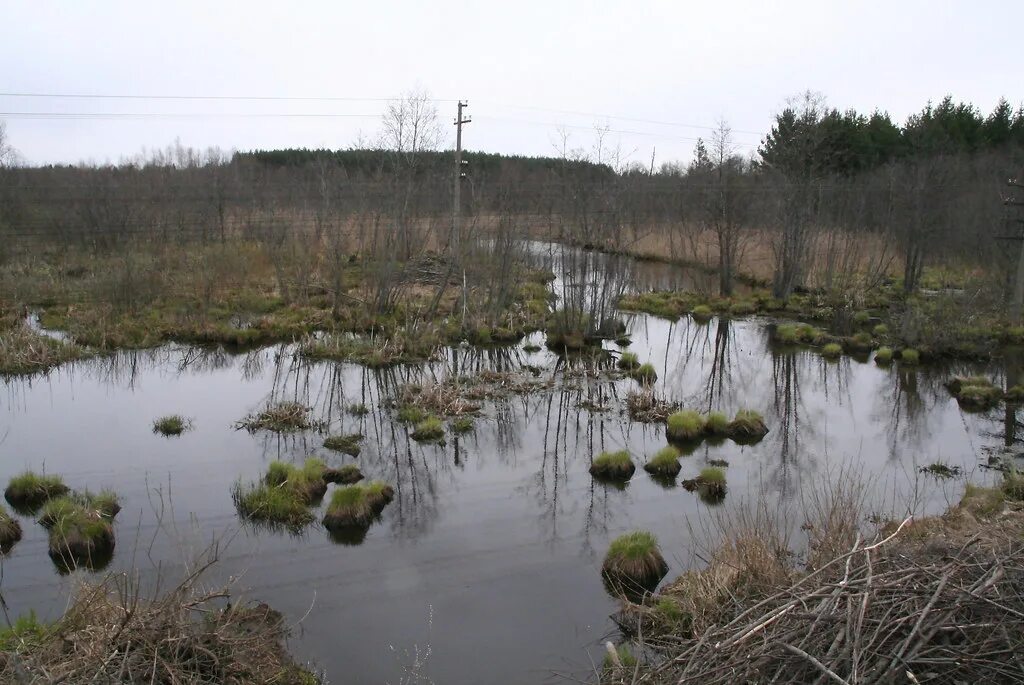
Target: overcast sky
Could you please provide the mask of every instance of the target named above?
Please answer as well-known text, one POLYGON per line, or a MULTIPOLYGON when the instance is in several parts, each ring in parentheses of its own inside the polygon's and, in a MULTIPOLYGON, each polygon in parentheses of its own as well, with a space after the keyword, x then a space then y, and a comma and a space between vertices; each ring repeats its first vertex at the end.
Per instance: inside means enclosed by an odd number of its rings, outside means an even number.
POLYGON ((787 97, 809 88, 824 93, 832 107, 887 110, 898 120, 947 94, 977 104, 987 113, 1003 95, 1017 106, 1024 97, 1024 55, 1020 47, 1024 18, 1023 2, 738 2, 572 2, 517 0, 513 2, 338 1, 330 2, 58 2, 0 0, 4 28, 0 51, 0 119, 6 120, 10 141, 30 163, 115 160, 175 141, 201 148, 347 147, 376 131, 385 99, 418 87, 430 91, 447 122, 453 120, 456 98, 468 99, 473 120, 464 135, 467 148, 507 153, 552 154, 557 127, 566 126, 574 146, 590 148, 595 125, 610 126, 609 141, 645 165, 656 147, 657 162, 690 158, 694 139, 720 118, 728 120, 743 151, 752 151, 787 97), (95 99, 14 97, 9 93, 122 95, 352 98, 344 101, 95 99))

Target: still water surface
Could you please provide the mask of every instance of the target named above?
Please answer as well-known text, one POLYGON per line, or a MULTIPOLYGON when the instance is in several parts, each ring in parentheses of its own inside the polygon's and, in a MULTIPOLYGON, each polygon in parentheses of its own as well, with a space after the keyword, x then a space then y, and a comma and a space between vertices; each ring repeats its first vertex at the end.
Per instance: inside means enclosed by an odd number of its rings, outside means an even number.
MULTIPOLYGON (((174 346, 69 364, 41 377, 5 379, 0 396, 0 482, 27 468, 61 474, 72 488, 116 489, 125 505, 116 522, 117 549, 109 570, 138 569, 147 580, 180 578, 180 562, 217 540, 221 557, 210 583, 233 577, 248 596, 269 602, 299 624, 291 644, 297 655, 325 669, 332 682, 407 682, 414 659, 426 662, 420 673, 439 683, 512 683, 552 681, 554 672, 585 674, 615 627, 608 617, 617 607, 602 586, 598 568, 609 540, 622 532, 645 528, 657 534, 675 575, 690 564, 691 526, 707 520, 713 510, 680 487, 663 487, 639 468, 626 489, 598 485, 587 472, 593 454, 626 447, 639 465, 665 443, 663 427, 630 422, 624 412, 625 396, 637 385, 599 371, 590 379, 546 350, 529 354, 521 346, 451 349, 435 363, 375 371, 344 363, 305 363, 284 345, 239 355, 174 346), (301 460, 313 453, 336 465, 357 462, 367 477, 392 482, 397 496, 360 545, 335 544, 317 523, 299 537, 241 525, 230 500, 232 483, 259 479, 272 459, 301 460), (453 372, 518 371, 533 365, 551 386, 485 402, 473 433, 440 445, 418 445, 385 405, 402 383, 445 379, 453 372), (235 430, 234 422, 271 401, 303 401, 336 433, 361 432, 367 436, 358 459, 323 449, 323 433, 283 435, 235 430), (192 417, 194 429, 178 438, 163 438, 150 431, 153 419, 173 412, 192 417), (362 418, 344 412, 354 402, 372 409, 362 418)), ((992 476, 979 466, 1008 443, 1015 450, 1013 411, 965 415, 941 384, 953 373, 985 372, 1001 380, 1004 367, 967 365, 907 372, 852 360, 826 362, 810 350, 774 350, 767 320, 714 320, 706 326, 639 315, 626 318, 635 352, 658 369, 657 392, 698 410, 753 408, 763 413, 771 431, 757 446, 703 445, 684 458, 681 478, 692 477, 710 458, 729 461, 727 508, 756 495, 793 502, 844 467, 856 469, 869 481, 874 501, 902 512, 912 499, 918 511, 939 511, 958 496, 965 480, 939 481, 917 474, 919 466, 938 460, 961 467, 976 482, 992 476)), ((76 576, 60 576, 47 556, 44 529, 24 518, 25 537, 3 561, 2 590, 13 614, 33 609, 48 618, 59 616, 76 576)))

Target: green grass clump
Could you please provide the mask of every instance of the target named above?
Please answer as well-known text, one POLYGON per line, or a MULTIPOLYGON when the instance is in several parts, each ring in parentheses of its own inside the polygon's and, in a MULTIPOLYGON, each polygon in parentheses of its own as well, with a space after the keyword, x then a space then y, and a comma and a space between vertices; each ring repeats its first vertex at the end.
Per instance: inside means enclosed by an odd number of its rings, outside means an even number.
POLYGON ((1004 396, 1005 401, 1012 403, 1019 403, 1024 402, 1024 385, 1015 385, 1007 390, 1004 396))
POLYGON ((858 325, 865 325, 870 321, 871 317, 870 313, 867 311, 861 310, 854 313, 853 318, 854 323, 858 325))
POLYGON ((397 420, 402 423, 409 424, 418 424, 427 418, 427 413, 422 409, 413 405, 407 405, 400 408, 397 414, 397 420))
POLYGON ((874 360, 877 365, 885 365, 890 364, 893 358, 893 351, 890 347, 884 346, 878 349, 875 353, 874 360))
POLYGON ((725 473, 720 467, 709 466, 702 469, 696 478, 686 480, 682 482, 683 487, 690 491, 696 491, 702 500, 709 504, 717 504, 723 500, 727 490, 725 473))
POLYGON ((841 345, 834 343, 828 343, 821 348, 821 356, 832 359, 839 357, 843 352, 841 345))
POLYGON ((695 440, 701 437, 705 429, 705 420, 698 412, 691 410, 681 410, 668 416, 666 432, 669 438, 677 440, 688 441, 695 440))
POLYGON ((798 326, 794 324, 784 324, 776 326, 774 333, 775 340, 784 344, 794 344, 799 342, 798 326))
POLYGON ((238 422, 237 426, 253 432, 257 430, 267 430, 275 432, 291 432, 313 428, 314 424, 310 421, 309 416, 311 409, 297 402, 280 402, 269 405, 259 412, 250 415, 238 422))
POLYGON ((694 307, 691 312, 693 319, 700 323, 704 323, 710 320, 713 315, 712 309, 707 305, 702 304, 694 307))
POLYGON ((900 363, 907 365, 917 365, 920 361, 920 354, 915 348, 904 348, 900 354, 900 363))
POLYGON ((1001 513, 1005 507, 1005 496, 1001 487, 983 487, 968 483, 965 487, 965 491, 959 506, 980 517, 987 518, 1001 513))
POLYGON ((474 428, 474 421, 472 417, 465 416, 455 418, 451 423, 450 426, 451 431, 456 434, 463 434, 471 432, 474 428))
POLYGON ((630 373, 630 377, 644 385, 651 385, 656 382, 658 375, 653 365, 649 363, 645 363, 630 373))
POLYGON ((889 330, 887 324, 881 323, 873 327, 872 331, 872 335, 877 338, 882 338, 888 335, 889 330))
POLYGON ((416 424, 415 429, 411 435, 414 440, 421 441, 437 441, 444 438, 444 427, 442 422, 438 417, 430 416, 416 424))
POLYGON ((48 636, 47 626, 39 621, 34 611, 31 611, 27 614, 18 616, 12 625, 0 629, 0 652, 11 653, 30 649, 45 642, 48 636))
POLYGON ((823 332, 811 324, 804 323, 797 325, 797 336, 799 341, 809 343, 815 343, 823 337, 823 332))
POLYGON ((74 492, 48 500, 41 509, 38 521, 44 528, 50 528, 66 517, 77 515, 80 509, 90 513, 94 513, 107 520, 113 519, 120 511, 121 507, 116 493, 108 490, 102 491, 98 494, 93 494, 87 490, 83 492, 74 492))
POLYGON ((726 483, 726 477, 725 473, 721 468, 715 467, 704 467, 700 472, 698 477, 703 483, 718 486, 724 486, 726 483))
POLYGON ((649 473, 653 475, 665 477, 675 477, 679 472, 681 468, 679 460, 681 454, 679 450, 672 446, 666 446, 658 451, 643 467, 649 473))
POLYGON ((1017 502, 1024 501, 1024 474, 1014 471, 1010 471, 1004 475, 1004 479, 1000 487, 1002 493, 1005 500, 1017 502))
POLYGON ((637 661, 627 643, 615 647, 616 655, 613 657, 610 653, 606 653, 603 662, 603 669, 613 671, 620 669, 627 670, 632 670, 636 667, 637 661))
POLYGON ((363 439, 363 435, 358 433, 353 434, 335 435, 325 439, 323 444, 325 448, 335 451, 344 453, 354 457, 359 455, 361 450, 360 443, 363 439))
POLYGON ((738 317, 749 316, 757 313, 758 309, 755 303, 745 300, 739 300, 732 303, 729 308, 730 315, 738 317))
POLYGON ((1003 396, 1001 389, 995 386, 988 378, 981 376, 962 377, 958 376, 950 380, 946 386, 957 400, 961 408, 968 411, 983 411, 991 408, 1000 402, 1003 396))
POLYGON ((768 429, 761 414, 755 411, 747 409, 740 409, 728 426, 726 432, 734 441, 743 444, 747 444, 759 441, 768 433, 768 429))
POLYGON ((284 526, 293 530, 297 530, 313 521, 314 517, 306 502, 296 496, 289 488, 260 483, 245 487, 237 482, 232 491, 232 497, 239 515, 251 521, 284 526))
POLYGON ((653 589, 668 571, 668 566, 660 551, 656 537, 651 533, 644 531, 638 531, 617 537, 610 545, 602 565, 602 574, 612 587, 623 589, 653 589))
POLYGON ((168 415, 155 420, 153 424, 153 432, 166 436, 175 436, 180 435, 191 428, 191 422, 185 417, 178 415, 168 415))
POLYGON ((15 510, 21 512, 34 513, 44 503, 49 499, 69 493, 69 489, 58 475, 40 475, 33 472, 27 471, 11 479, 5 491, 5 497, 15 510))
POLYGON ((618 368, 627 371, 632 371, 640 367, 640 363, 636 354, 631 352, 623 352, 620 357, 617 363, 618 368))
POLYGON ((328 529, 340 529, 352 527, 367 527, 393 498, 394 492, 392 487, 379 481, 375 481, 362 485, 352 485, 335 489, 322 522, 328 529))
POLYGON ((613 452, 604 452, 595 457, 590 468, 590 474, 596 478, 614 480, 627 480, 634 474, 635 466, 631 459, 629 452, 625 450, 620 450, 613 452))
POLYGON ((707 416, 705 422, 705 430, 709 435, 720 436, 728 435, 730 422, 726 414, 720 411, 712 411, 707 416))
POLYGON ((115 542, 111 519, 97 508, 89 505, 92 497, 86 493, 82 495, 64 496, 47 502, 39 522, 48 529, 49 543, 49 555, 61 567, 70 569, 80 566, 92 568, 103 565, 112 555, 115 542))
POLYGON ((0 504, 0 552, 7 553, 22 536, 22 529, 20 523, 0 504))

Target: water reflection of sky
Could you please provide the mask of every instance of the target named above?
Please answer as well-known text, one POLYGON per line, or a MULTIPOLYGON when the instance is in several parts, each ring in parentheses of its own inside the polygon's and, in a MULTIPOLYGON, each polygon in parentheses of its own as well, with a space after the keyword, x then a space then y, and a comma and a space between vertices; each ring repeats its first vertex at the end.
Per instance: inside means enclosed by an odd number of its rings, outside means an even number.
MULTIPOLYGON (((117 523, 118 545, 112 569, 142 568, 149 578, 215 539, 223 541, 219 572, 296 619, 309 613, 299 630, 295 648, 342 680, 397 681, 414 645, 432 647, 427 673, 438 682, 488 682, 499 672, 507 682, 543 681, 551 670, 586 669, 587 653, 613 628, 607 616, 615 608, 599 581, 599 564, 611 536, 640 527, 657 533, 676 574, 690 561, 690 527, 707 518, 708 507, 680 488, 664 488, 639 470, 625 490, 594 484, 587 471, 592 454, 626 446, 639 464, 665 443, 662 427, 628 422, 623 403, 634 382, 563 374, 551 352, 524 353, 521 347, 449 350, 438 363, 373 372, 350 364, 306 363, 281 346, 239 356, 172 346, 67 365, 45 376, 9 380, 2 386, 0 480, 27 468, 60 473, 72 487, 114 487, 126 501, 117 523), (359 546, 335 545, 317 524, 298 537, 240 527, 229 496, 234 481, 258 479, 271 459, 300 459, 316 453, 336 465, 357 461, 368 477, 385 479, 396 487, 395 500, 359 546), (416 444, 383 406, 402 383, 445 379, 457 365, 461 374, 542 366, 541 381, 554 376, 554 386, 487 402, 472 434, 437 446, 416 444), (364 432, 365 446, 357 460, 324 451, 321 434, 303 433, 287 436, 234 430, 235 421, 272 400, 303 401, 336 432, 364 432), (152 419, 173 412, 193 417, 195 429, 176 440, 152 434, 152 419), (367 404, 372 413, 359 418, 344 411, 352 403, 367 404), (604 406, 604 412, 581 409, 584 402, 604 406)), ((771 431, 757 446, 702 445, 684 459, 682 477, 692 477, 709 458, 729 461, 727 507, 761 492, 790 501, 845 468, 859 470, 870 484, 875 505, 899 508, 912 498, 922 510, 938 510, 957 495, 963 481, 939 483, 916 473, 919 466, 939 459, 963 467, 975 480, 990 477, 977 468, 986 447, 1003 444, 1003 412, 964 415, 941 385, 948 375, 968 367, 904 373, 849 359, 828 363, 811 351, 773 351, 764 320, 672 323, 643 315, 628 320, 635 352, 658 369, 657 393, 699 410, 751 408, 763 412, 771 431)), ((57 575, 47 556, 43 528, 25 520, 26 537, 3 562, 3 592, 14 613, 34 608, 51 617, 59 612, 70 581, 57 575)))

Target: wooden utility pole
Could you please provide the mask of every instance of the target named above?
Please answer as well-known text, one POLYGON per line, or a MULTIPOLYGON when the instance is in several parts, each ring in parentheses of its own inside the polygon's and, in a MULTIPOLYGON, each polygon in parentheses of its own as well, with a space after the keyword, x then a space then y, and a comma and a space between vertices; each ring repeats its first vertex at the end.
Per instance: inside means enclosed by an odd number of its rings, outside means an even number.
POLYGON ((461 261, 462 245, 460 226, 461 194, 461 182, 465 175, 463 168, 464 164, 462 157, 462 126, 471 122, 471 118, 463 118, 463 109, 468 107, 468 103, 458 100, 457 118, 454 123, 457 129, 455 157, 455 170, 453 192, 453 207, 452 250, 457 261, 461 261))
MULTIPOLYGON (((1020 243, 1014 287, 1011 316, 1016 323, 1021 323, 1024 312, 1024 236, 1018 235, 1006 236, 1006 239, 1016 241, 1020 243)), ((1003 201, 1006 206, 1024 208, 1024 201, 1009 198, 1003 201)), ((1016 179, 1009 179, 1007 185, 1011 188, 1024 189, 1024 185, 1016 179)), ((1024 225, 1024 219, 1017 218, 1015 222, 1024 225)))

